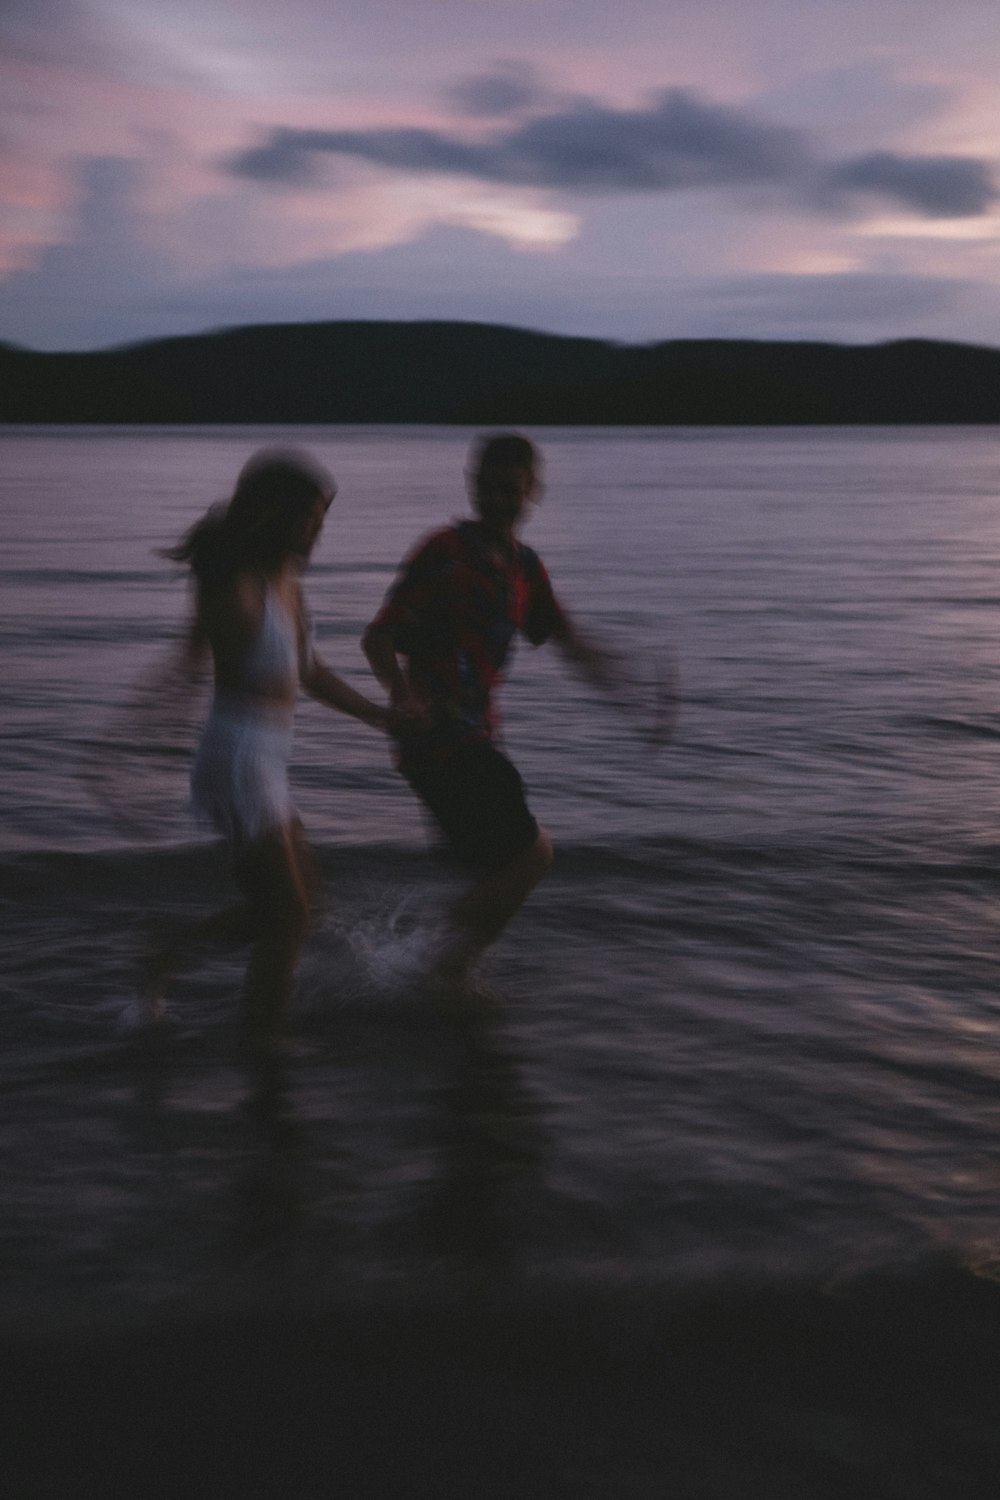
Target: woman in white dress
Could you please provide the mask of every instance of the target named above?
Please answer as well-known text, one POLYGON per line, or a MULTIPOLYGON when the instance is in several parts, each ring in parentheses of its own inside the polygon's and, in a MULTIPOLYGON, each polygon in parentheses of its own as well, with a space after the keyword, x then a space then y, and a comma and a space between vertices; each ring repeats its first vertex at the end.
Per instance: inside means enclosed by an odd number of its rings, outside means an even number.
POLYGON ((158 1014, 164 981, 191 947, 208 943, 251 947, 244 997, 247 1026, 253 1040, 269 1045, 276 1037, 290 997, 295 966, 310 910, 310 857, 290 793, 288 775, 294 705, 299 687, 326 704, 385 732, 394 716, 350 687, 315 655, 299 577, 316 543, 336 488, 330 475, 306 455, 286 450, 264 450, 254 455, 240 473, 232 499, 214 507, 165 555, 190 567, 196 600, 188 645, 192 661, 210 654, 214 675, 214 697, 195 757, 191 783, 194 805, 229 842, 242 902, 175 932, 148 956, 142 990, 149 1012, 158 1014))

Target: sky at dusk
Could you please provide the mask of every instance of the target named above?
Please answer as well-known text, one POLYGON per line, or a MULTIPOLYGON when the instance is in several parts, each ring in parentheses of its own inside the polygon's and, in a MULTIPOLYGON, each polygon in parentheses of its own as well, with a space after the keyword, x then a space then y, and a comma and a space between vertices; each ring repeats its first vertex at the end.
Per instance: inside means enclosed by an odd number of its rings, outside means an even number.
POLYGON ((0 339, 38 349, 84 349, 244 323, 352 318, 471 319, 635 342, 681 337, 812 339, 865 343, 919 335, 1000 346, 1000 11, 988 0, 568 0, 0 0, 0 339))

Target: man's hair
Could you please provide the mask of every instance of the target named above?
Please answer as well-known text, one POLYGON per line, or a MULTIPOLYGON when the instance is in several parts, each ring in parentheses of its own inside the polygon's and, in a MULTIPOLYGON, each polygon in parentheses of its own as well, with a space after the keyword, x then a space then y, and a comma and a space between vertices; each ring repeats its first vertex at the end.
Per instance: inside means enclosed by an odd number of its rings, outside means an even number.
POLYGON ((479 437, 472 447, 470 473, 476 478, 486 469, 492 467, 515 467, 535 471, 539 465, 539 454, 531 441, 519 433, 508 432, 479 437))

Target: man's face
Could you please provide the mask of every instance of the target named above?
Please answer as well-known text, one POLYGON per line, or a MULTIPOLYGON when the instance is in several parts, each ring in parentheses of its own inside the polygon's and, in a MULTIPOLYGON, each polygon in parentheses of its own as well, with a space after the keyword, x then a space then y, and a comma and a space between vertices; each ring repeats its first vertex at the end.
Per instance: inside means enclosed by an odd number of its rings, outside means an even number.
POLYGON ((511 532, 525 517, 531 502, 537 498, 540 488, 535 471, 521 466, 491 465, 480 470, 474 481, 474 502, 483 521, 493 529, 505 533, 511 532))

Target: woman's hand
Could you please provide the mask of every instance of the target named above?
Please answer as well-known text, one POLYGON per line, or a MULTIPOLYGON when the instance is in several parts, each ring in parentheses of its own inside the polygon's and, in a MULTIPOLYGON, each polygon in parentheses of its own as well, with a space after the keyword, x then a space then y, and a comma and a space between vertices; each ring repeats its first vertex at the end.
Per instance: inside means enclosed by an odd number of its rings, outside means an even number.
POLYGON ((414 695, 405 681, 394 685, 394 690, 390 694, 389 733, 398 738, 407 733, 426 728, 430 721, 430 716, 426 705, 414 695))

